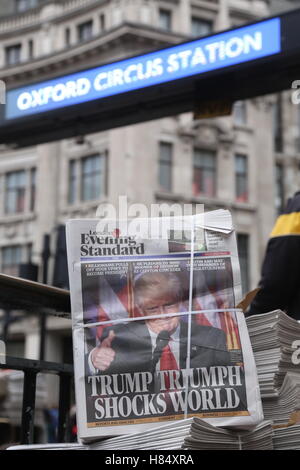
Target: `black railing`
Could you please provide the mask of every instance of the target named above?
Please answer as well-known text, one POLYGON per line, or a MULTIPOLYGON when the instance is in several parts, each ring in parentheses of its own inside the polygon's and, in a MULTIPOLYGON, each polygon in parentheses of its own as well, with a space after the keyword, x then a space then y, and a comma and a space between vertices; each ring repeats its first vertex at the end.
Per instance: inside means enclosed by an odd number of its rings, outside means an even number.
POLYGON ((57 442, 66 442, 70 441, 69 417, 71 393, 71 389, 73 377, 73 366, 64 364, 42 361, 17 358, 7 357, 4 363, 0 363, 0 368, 24 371, 23 396, 20 444, 33 444, 34 419, 36 392, 36 381, 38 373, 50 374, 54 374, 58 375, 60 379, 59 400, 59 414, 58 421, 57 442))
MULTIPOLYGON (((69 416, 71 400, 71 390, 73 379, 73 366, 69 364, 64 364, 45 361, 11 357, 6 356, 0 360, 0 369, 8 369, 20 371, 24 372, 22 412, 20 444, 32 444, 34 439, 34 421, 35 409, 37 376, 39 373, 48 374, 54 374, 59 376, 59 401, 57 438, 57 442, 70 442, 70 435, 69 416)), ((0 309, 21 310, 30 314, 35 313, 41 315, 54 315, 59 317, 70 318, 70 299, 69 292, 64 290, 29 281, 0 274, 0 309)))

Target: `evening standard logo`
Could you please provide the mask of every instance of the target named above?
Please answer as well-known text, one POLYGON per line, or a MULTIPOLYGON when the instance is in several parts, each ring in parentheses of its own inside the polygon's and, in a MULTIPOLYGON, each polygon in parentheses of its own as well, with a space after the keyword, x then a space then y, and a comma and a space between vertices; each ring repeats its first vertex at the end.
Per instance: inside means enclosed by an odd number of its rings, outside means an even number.
POLYGON ((177 45, 167 49, 124 60, 60 78, 47 81, 36 85, 10 91, 8 95, 8 104, 5 117, 9 119, 17 117, 102 98, 133 90, 195 75, 266 56, 280 52, 280 18, 270 20, 194 41, 189 43, 177 45))
POLYGON ((140 243, 133 237, 124 237, 120 236, 116 237, 99 235, 93 231, 88 232, 90 233, 85 233, 81 234, 81 256, 97 256, 95 257, 104 256, 117 256, 124 255, 128 256, 133 255, 141 255, 145 253, 144 243, 140 243))

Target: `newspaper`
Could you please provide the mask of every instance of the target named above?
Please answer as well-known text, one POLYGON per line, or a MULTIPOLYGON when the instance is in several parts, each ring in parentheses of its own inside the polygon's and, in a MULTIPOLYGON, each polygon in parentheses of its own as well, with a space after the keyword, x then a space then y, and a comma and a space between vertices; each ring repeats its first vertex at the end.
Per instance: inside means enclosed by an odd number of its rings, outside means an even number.
POLYGON ((141 224, 136 234, 124 235, 121 220, 117 225, 108 224, 99 230, 99 219, 70 220, 67 225, 67 241, 72 311, 77 418, 80 438, 85 441, 107 436, 141 432, 159 424, 197 416, 215 426, 235 426, 247 428, 259 423, 263 417, 255 364, 243 313, 234 307, 241 299, 240 274, 235 234, 229 212, 221 210, 184 218, 187 228, 182 235, 168 229, 151 237, 141 224))

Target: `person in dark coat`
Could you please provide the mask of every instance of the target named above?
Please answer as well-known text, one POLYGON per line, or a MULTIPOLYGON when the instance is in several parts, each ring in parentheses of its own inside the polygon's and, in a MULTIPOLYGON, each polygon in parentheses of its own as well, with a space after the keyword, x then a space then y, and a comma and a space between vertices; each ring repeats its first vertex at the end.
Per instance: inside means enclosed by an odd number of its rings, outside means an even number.
POLYGON ((293 197, 289 199, 286 207, 282 214, 278 217, 269 239, 263 264, 261 279, 259 283, 260 289, 250 305, 247 315, 251 315, 264 313, 279 309, 283 310, 286 314, 295 319, 300 320, 300 190, 293 197))

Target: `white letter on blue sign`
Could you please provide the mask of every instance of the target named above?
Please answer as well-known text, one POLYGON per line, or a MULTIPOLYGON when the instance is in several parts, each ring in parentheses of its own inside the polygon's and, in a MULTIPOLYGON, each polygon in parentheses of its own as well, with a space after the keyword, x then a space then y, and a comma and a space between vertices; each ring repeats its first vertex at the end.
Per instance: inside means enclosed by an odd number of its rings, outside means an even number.
POLYGON ((247 54, 250 52, 251 48, 258 51, 262 49, 263 46, 262 41, 262 33, 260 32, 256 32, 253 38, 251 35, 247 34, 244 37, 244 53, 247 54))
POLYGON ((107 80, 107 73, 103 72, 96 76, 96 77, 94 81, 94 86, 95 90, 100 91, 104 90, 108 87, 107 80), (106 83, 103 83, 101 82, 105 80, 106 80, 106 83))
POLYGON ((32 103, 32 98, 30 94, 31 93, 25 92, 18 96, 17 105, 20 110, 26 110, 30 108, 32 103))

